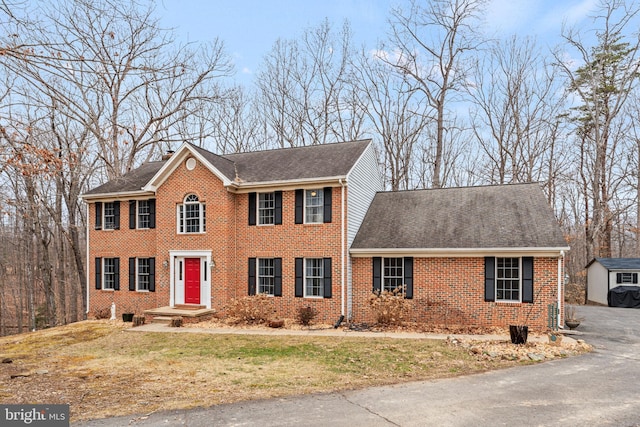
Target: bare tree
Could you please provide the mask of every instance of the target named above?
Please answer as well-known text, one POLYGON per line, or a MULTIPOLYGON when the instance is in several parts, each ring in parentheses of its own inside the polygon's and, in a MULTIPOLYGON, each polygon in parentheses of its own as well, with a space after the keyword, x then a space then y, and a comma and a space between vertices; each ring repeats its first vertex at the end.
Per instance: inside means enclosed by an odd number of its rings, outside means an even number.
POLYGON ((359 104, 355 98, 353 84, 347 80, 349 73, 349 58, 352 54, 350 27, 346 22, 341 31, 336 34, 329 22, 325 21, 318 26, 305 31, 300 40, 278 40, 265 59, 262 70, 257 74, 256 83, 259 89, 260 108, 275 139, 276 145, 280 147, 319 144, 337 140, 347 141, 359 138, 362 127, 364 112, 358 109, 359 104))
POLYGON ((495 41, 485 56, 476 63, 474 83, 469 85, 469 92, 472 99, 471 116, 475 138, 481 151, 485 154, 486 163, 482 169, 486 174, 485 178, 488 182, 498 184, 539 181, 546 183, 551 203, 555 192, 554 184, 566 163, 567 152, 562 143, 564 137, 563 99, 559 81, 532 39, 521 40, 513 36, 508 42, 495 41))
POLYGON ((580 105, 575 109, 574 122, 580 148, 580 168, 581 185, 584 195, 584 223, 588 258, 595 256, 611 257, 612 251, 612 237, 614 214, 611 203, 615 193, 612 187, 620 178, 615 176, 615 168, 619 163, 619 142, 622 137, 623 126, 616 123, 629 96, 635 86, 640 68, 638 57, 640 45, 640 37, 637 33, 630 37, 625 37, 624 32, 634 21, 640 11, 637 5, 630 5, 620 0, 602 0, 595 21, 602 23, 602 28, 596 32, 598 44, 591 48, 583 42, 578 31, 571 29, 563 31, 563 37, 567 46, 579 55, 580 66, 576 68, 567 60, 564 52, 558 51, 554 54, 558 68, 568 80, 569 90, 578 98, 580 105))
POLYGON ((402 190, 416 187, 416 154, 419 141, 424 138, 428 119, 416 111, 422 111, 424 98, 411 89, 410 83, 402 76, 395 74, 390 66, 378 56, 381 52, 372 54, 362 51, 353 67, 354 76, 353 81, 358 84, 362 106, 376 135, 375 139, 380 139, 383 158, 381 162, 385 170, 385 180, 392 191, 402 190))
POLYGON ((194 50, 186 46, 176 46, 170 32, 160 29, 152 6, 144 7, 133 1, 101 0, 74 0, 45 7, 42 12, 48 26, 33 28, 5 43, 13 48, 4 65, 30 83, 32 90, 39 90, 55 102, 59 111, 89 129, 98 155, 104 163, 107 178, 118 177, 133 168, 141 158, 149 158, 160 141, 167 143, 181 141, 185 135, 177 133, 176 125, 188 116, 192 105, 203 100, 216 103, 216 78, 230 74, 231 68, 220 41, 214 40, 204 49, 194 50), (39 46, 26 48, 20 46, 39 46))
POLYGON ((484 0, 429 0, 424 4, 417 0, 412 0, 407 10, 398 7, 392 10, 390 46, 386 49, 400 53, 388 62, 400 73, 413 80, 414 90, 421 91, 427 98, 429 107, 423 114, 433 117, 435 128, 435 134, 432 164, 433 168, 431 186, 437 188, 442 186, 442 172, 446 141, 452 139, 445 134, 454 131, 447 118, 452 115, 449 109, 450 105, 466 86, 469 54, 478 50, 481 43, 477 31, 479 24, 478 16, 484 0))
POLYGON ((4 2, 0 7, 0 52, 4 58, 1 64, 0 109, 0 175, 5 191, 0 196, 0 210, 7 212, 13 207, 17 216, 10 228, 2 229, 17 239, 11 255, 20 261, 3 286, 29 315, 28 321, 22 321, 21 309, 16 312, 18 331, 25 322, 33 327, 77 320, 84 315, 86 280, 83 240, 86 217, 79 196, 87 187, 121 175, 152 155, 157 149, 188 141, 203 140, 202 131, 191 119, 221 101, 218 79, 231 73, 231 65, 218 39, 200 48, 176 45, 171 32, 160 28, 151 3, 144 5, 132 0, 71 0, 58 3, 20 3, 16 9, 4 2))

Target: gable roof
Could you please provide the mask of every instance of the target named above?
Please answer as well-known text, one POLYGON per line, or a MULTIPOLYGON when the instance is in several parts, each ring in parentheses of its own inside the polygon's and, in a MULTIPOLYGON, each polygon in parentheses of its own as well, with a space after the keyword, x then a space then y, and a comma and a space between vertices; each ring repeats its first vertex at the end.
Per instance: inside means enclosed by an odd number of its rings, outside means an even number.
POLYGON ((608 270, 640 270, 640 258, 595 258, 586 266, 588 267, 597 261, 604 267, 608 270))
POLYGON ((488 250, 499 252, 552 252, 556 254, 569 249, 551 208, 548 204, 539 184, 514 184, 508 185, 387 192, 377 193, 354 240, 351 250, 352 254, 393 253, 476 253, 488 250))
POLYGON ((151 192, 162 183, 175 167, 190 153, 204 162, 207 167, 224 181, 226 185, 238 188, 290 182, 329 180, 345 178, 370 144, 371 140, 364 140, 242 153, 219 155, 186 142, 167 161, 146 163, 119 178, 108 182, 87 192, 83 196, 95 197, 134 192, 151 192))
POLYGON ((371 140, 362 140, 358 141, 337 143, 283 149, 232 154, 223 157, 234 162, 237 168, 238 175, 242 182, 251 183, 277 182, 281 181, 326 178, 345 178, 369 144, 371 140))
POLYGON ((122 193, 132 193, 141 192, 142 188, 162 167, 167 161, 156 161, 146 163, 118 178, 109 181, 83 194, 83 196, 96 196, 105 194, 122 193))

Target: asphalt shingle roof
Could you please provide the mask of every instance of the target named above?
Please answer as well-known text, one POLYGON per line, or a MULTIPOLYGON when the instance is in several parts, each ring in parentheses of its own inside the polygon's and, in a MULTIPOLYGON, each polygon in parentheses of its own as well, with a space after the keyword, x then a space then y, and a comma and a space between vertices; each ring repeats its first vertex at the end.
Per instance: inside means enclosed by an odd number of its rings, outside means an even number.
POLYGON ((640 258, 595 258, 599 263, 609 270, 640 270, 640 258))
MULTIPOLYGON (((340 177, 346 176, 369 144, 370 140, 355 141, 291 148, 222 155, 218 155, 196 146, 191 146, 222 174, 231 181, 253 183, 340 177)), ((119 178, 108 182, 85 193, 86 195, 105 194, 134 191, 138 191, 147 184, 160 169, 164 165, 165 161, 146 163, 119 178)))
POLYGON ((85 193, 86 195, 103 194, 109 194, 123 192, 139 191, 161 168, 165 163, 167 161, 156 161, 154 162, 148 162, 118 178, 112 180, 85 193))
POLYGON ((352 249, 402 249, 423 248, 446 249, 517 248, 558 248, 567 246, 560 228, 539 184, 515 184, 511 185, 386 192, 377 193, 355 238, 352 249))
POLYGON ((294 180, 346 176, 369 144, 371 140, 360 140, 362 141, 345 142, 292 148, 224 155, 225 158, 234 162, 240 179, 245 182, 264 182, 294 180))

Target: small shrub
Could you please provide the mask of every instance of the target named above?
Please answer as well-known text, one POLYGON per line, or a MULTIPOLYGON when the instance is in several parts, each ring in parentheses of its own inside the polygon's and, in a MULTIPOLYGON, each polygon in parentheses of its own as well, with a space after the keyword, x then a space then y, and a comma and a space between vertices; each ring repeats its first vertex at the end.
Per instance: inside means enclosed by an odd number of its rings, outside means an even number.
POLYGON ((181 327, 183 324, 183 317, 181 316, 173 316, 170 321, 169 327, 181 327))
POLYGON ((371 309, 373 310, 377 323, 383 325, 401 325, 405 318, 408 310, 407 303, 404 297, 402 290, 396 290, 393 292, 385 291, 378 293, 374 293, 369 297, 368 302, 371 309))
POLYGON ((318 311, 314 308, 309 306, 305 307, 298 308, 298 321, 301 325, 305 326, 309 326, 318 314, 318 311))
POLYGON ((239 323, 258 324, 266 323, 272 316, 273 312, 273 299, 264 294, 258 294, 260 295, 248 296, 238 299, 232 299, 231 302, 227 308, 228 316, 239 323))
POLYGON ((281 319, 279 320, 271 320, 268 322, 268 326, 271 328, 283 328, 285 324, 285 321, 281 319))
POLYGON ((102 308, 97 308, 95 309, 93 314, 94 314, 95 319, 110 319, 111 317, 111 308, 109 307, 106 307, 102 308))

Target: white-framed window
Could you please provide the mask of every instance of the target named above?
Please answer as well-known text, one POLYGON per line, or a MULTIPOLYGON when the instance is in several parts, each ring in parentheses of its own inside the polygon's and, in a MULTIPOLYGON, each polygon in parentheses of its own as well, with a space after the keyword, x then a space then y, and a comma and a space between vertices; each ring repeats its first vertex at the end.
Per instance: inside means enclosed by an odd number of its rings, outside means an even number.
POLYGON ((187 233, 204 233, 206 230, 206 215, 205 204, 200 202, 198 197, 194 194, 190 194, 185 197, 183 204, 178 205, 178 233, 184 234, 187 233))
POLYGON ((275 295, 275 260, 272 258, 258 258, 257 287, 257 293, 260 294, 275 295))
POLYGON ((399 291, 402 292, 404 284, 404 258, 400 257, 394 257, 392 258, 384 258, 383 262, 382 281, 382 291, 395 292, 399 291))
POLYGON ((622 285, 627 284, 631 285, 632 284, 638 284, 638 273, 626 272, 622 272, 620 273, 616 273, 616 284, 622 285))
POLYGON ((138 200, 137 203, 137 228, 141 229, 145 229, 150 228, 150 202, 147 200, 138 200))
POLYGON ((304 297, 323 297, 324 281, 324 265, 323 258, 306 258, 305 263, 304 278, 305 282, 304 291, 304 297))
POLYGON ((151 264, 149 258, 136 258, 136 273, 137 271, 136 280, 136 291, 150 291, 151 264))
POLYGON ((258 225, 271 225, 275 223, 275 193, 258 193, 258 225))
POLYGON ((520 258, 514 258, 496 258, 496 301, 500 301, 521 302, 521 271, 520 258))
POLYGON ((115 290, 117 286, 116 285, 117 277, 118 275, 116 258, 102 258, 102 289, 109 290, 115 290))
POLYGON ((104 229, 116 229, 116 211, 114 202, 105 202, 103 206, 104 206, 104 212, 103 217, 104 229))
POLYGON ((323 189, 312 189, 310 190, 305 190, 305 223, 323 223, 324 217, 324 193, 323 189))

